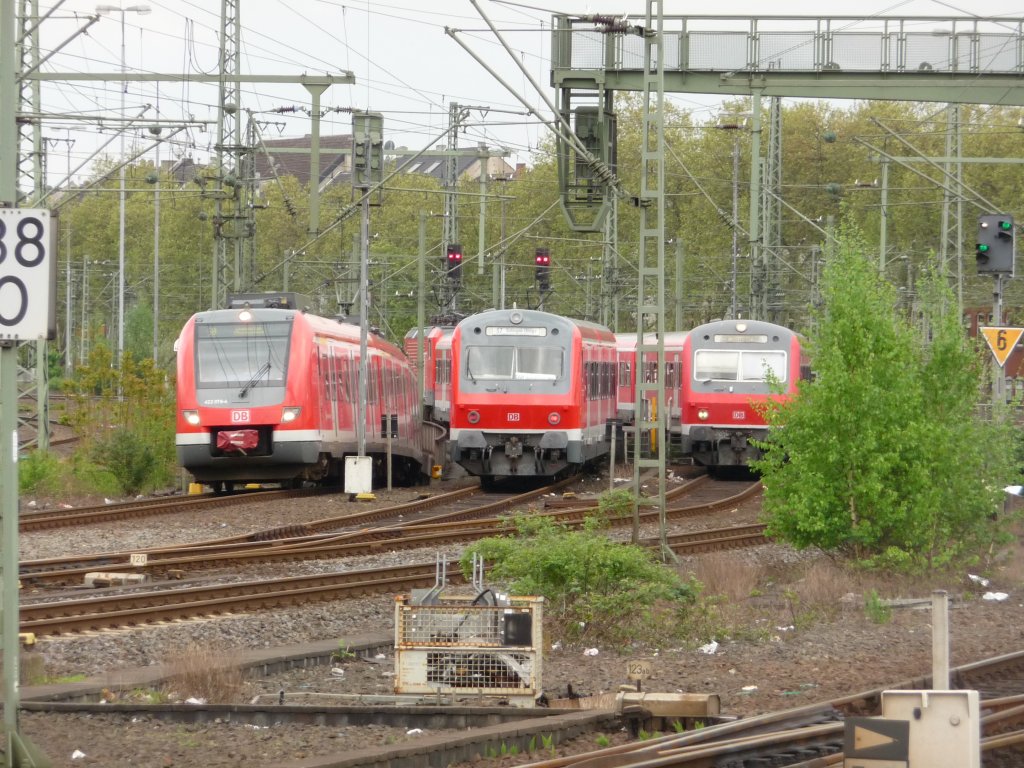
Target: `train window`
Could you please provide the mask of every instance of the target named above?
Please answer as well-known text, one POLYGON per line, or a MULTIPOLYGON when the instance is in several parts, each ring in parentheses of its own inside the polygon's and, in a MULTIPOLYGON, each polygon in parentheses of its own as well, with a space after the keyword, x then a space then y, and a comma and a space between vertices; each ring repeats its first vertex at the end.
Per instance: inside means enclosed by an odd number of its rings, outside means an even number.
POLYGON ((720 381, 725 380, 732 381, 738 379, 739 363, 739 353, 732 351, 710 350, 698 350, 694 357, 694 378, 698 380, 715 380, 720 381))
POLYGON ((531 379, 554 380, 560 378, 562 374, 562 350, 558 348, 546 347, 539 348, 521 347, 516 350, 516 362, 515 379, 531 379))
POLYGON ((378 389, 382 383, 382 379, 380 369, 381 368, 379 359, 371 358, 369 366, 367 388, 367 400, 368 404, 376 404, 379 400, 379 393, 378 389))
POLYGON ((776 352, 742 353, 741 358, 743 365, 741 373, 742 381, 766 381, 770 377, 780 382, 785 382, 787 378, 786 363, 786 354, 781 351, 776 352))
POLYGON ((618 383, 620 387, 625 387, 630 385, 630 364, 627 362, 619 362, 619 379, 618 383))
POLYGON ((538 347, 468 346, 466 350, 466 372, 470 380, 556 380, 562 376, 562 350, 558 348, 538 347))
POLYGON ((515 347, 491 346, 469 346, 466 351, 466 373, 472 381, 481 380, 512 379, 515 351, 515 347))
POLYGON ((343 356, 338 356, 337 361, 338 385, 338 393, 337 397, 340 402, 351 402, 349 394, 349 371, 348 360, 343 356))
POLYGON ((666 363, 666 369, 665 386, 668 388, 673 388, 677 385, 676 374, 676 365, 673 363, 666 363))
POLYGON ((763 350, 747 352, 731 350, 697 350, 694 356, 694 379, 701 381, 737 381, 760 382, 767 380, 769 370, 774 378, 780 382, 787 381, 786 360, 786 353, 782 351, 772 352, 763 350))
POLYGON ((196 384, 198 388, 229 387, 257 387, 282 386, 286 377, 291 322, 262 323, 229 323, 196 325, 196 384))

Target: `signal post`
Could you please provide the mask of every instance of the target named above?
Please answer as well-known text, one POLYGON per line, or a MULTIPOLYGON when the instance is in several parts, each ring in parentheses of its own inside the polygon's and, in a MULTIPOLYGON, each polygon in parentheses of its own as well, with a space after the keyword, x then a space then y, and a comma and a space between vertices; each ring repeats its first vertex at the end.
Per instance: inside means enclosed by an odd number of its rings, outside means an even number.
MULTIPOLYGON (((1013 217, 1008 214, 982 214, 978 220, 978 233, 976 243, 976 262, 978 274, 993 274, 995 282, 993 293, 993 322, 1002 327, 1002 282, 1005 277, 1013 278, 1015 263, 1015 226, 1013 217)), ((1006 331, 1018 330, 997 327, 979 329, 985 336, 998 362, 998 367, 995 371, 993 385, 993 403, 1005 404, 1005 376, 1002 368, 1020 335, 1019 331, 1010 344, 1006 331)))

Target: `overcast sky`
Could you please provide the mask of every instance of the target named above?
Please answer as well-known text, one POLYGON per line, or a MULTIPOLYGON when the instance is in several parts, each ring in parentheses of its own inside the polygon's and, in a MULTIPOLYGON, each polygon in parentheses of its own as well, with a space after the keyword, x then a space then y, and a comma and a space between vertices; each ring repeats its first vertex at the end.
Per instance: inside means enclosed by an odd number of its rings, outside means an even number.
MULTIPOLYGON (((524 106, 444 31, 448 26, 515 89, 539 107, 543 105, 516 61, 541 85, 548 86, 551 16, 555 13, 643 14, 647 5, 641 0, 613 0, 607 3, 554 0, 520 3, 479 0, 479 9, 500 29, 516 60, 501 47, 471 0, 241 0, 242 72, 254 74, 354 73, 356 85, 333 85, 321 98, 325 115, 321 134, 349 134, 352 116, 341 110, 370 109, 384 113, 386 138, 416 150, 437 142, 446 128, 450 103, 490 108, 473 112, 461 145, 487 144, 509 147, 512 162, 525 161, 546 130, 526 115, 524 106)), ((220 0, 125 0, 123 8, 147 7, 149 13, 124 12, 124 57, 128 70, 171 73, 216 72, 220 0)), ((816 16, 826 9, 830 16, 1024 16, 1024 5, 994 0, 967 2, 856 0, 824 4, 807 0, 777 0, 773 3, 726 0, 712 6, 721 15, 785 15, 816 16)), ((188 153, 204 161, 211 154, 216 134, 216 87, 177 83, 131 84, 124 97, 126 114, 135 115, 148 103, 147 115, 174 121, 189 118, 210 121, 209 128, 189 130, 186 141, 163 148, 163 158, 188 153)), ((50 72, 118 72, 121 65, 121 12, 108 13, 43 66, 50 72)), ((310 122, 305 114, 277 114, 278 108, 309 107, 309 94, 300 86, 245 85, 242 107, 256 113, 268 138, 308 134, 310 122)), ((43 98, 44 113, 69 112, 111 116, 120 112, 121 84, 70 82, 46 85, 43 98)), ((66 122, 47 124, 51 176, 79 164, 115 131, 113 126, 66 122)), ((43 26, 43 54, 70 36, 94 12, 98 4, 69 0, 43 26)), ((674 100, 708 115, 716 113, 717 98, 679 95, 674 100)), ((709 13, 708 4, 665 1, 664 13, 674 15, 709 13)), ((116 155, 116 140, 106 151, 116 155)), ((42 0, 44 13, 53 4, 42 0)))

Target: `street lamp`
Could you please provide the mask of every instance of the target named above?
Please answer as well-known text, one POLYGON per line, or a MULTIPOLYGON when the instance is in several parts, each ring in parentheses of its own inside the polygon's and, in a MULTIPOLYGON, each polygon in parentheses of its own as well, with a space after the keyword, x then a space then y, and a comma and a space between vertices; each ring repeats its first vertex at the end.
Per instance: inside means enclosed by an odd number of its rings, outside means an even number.
MULTIPOLYGON (((120 366, 124 348, 124 305, 125 283, 125 210, 126 202, 124 157, 125 153, 124 138, 125 125, 120 129, 119 210, 118 289, 118 328, 117 365, 120 366)), ((122 83, 120 101, 120 109, 122 121, 125 114, 125 95, 127 88, 125 44, 125 14, 132 13, 143 15, 150 13, 151 9, 148 5, 119 6, 111 5, 97 5, 96 10, 97 14, 119 13, 121 26, 121 41, 120 62, 122 77, 122 83)))

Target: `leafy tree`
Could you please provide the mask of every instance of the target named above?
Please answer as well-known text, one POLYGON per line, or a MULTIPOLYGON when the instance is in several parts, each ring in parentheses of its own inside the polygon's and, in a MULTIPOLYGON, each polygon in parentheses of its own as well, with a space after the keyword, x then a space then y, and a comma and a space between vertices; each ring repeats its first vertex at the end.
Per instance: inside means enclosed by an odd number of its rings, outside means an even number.
POLYGON ((929 275, 922 283, 923 332, 895 313, 896 291, 882 280, 856 229, 847 226, 826 265, 823 282, 824 304, 819 331, 810 343, 817 380, 802 383, 798 398, 767 411, 773 430, 764 460, 756 463, 765 480, 764 508, 770 535, 781 537, 798 546, 848 551, 877 565, 929 566, 964 560, 999 539, 1000 525, 991 519, 1008 477, 1011 452, 1008 429, 999 421, 987 423, 978 419, 981 378, 978 351, 967 342, 957 318, 948 308, 956 305, 939 275, 929 275))

